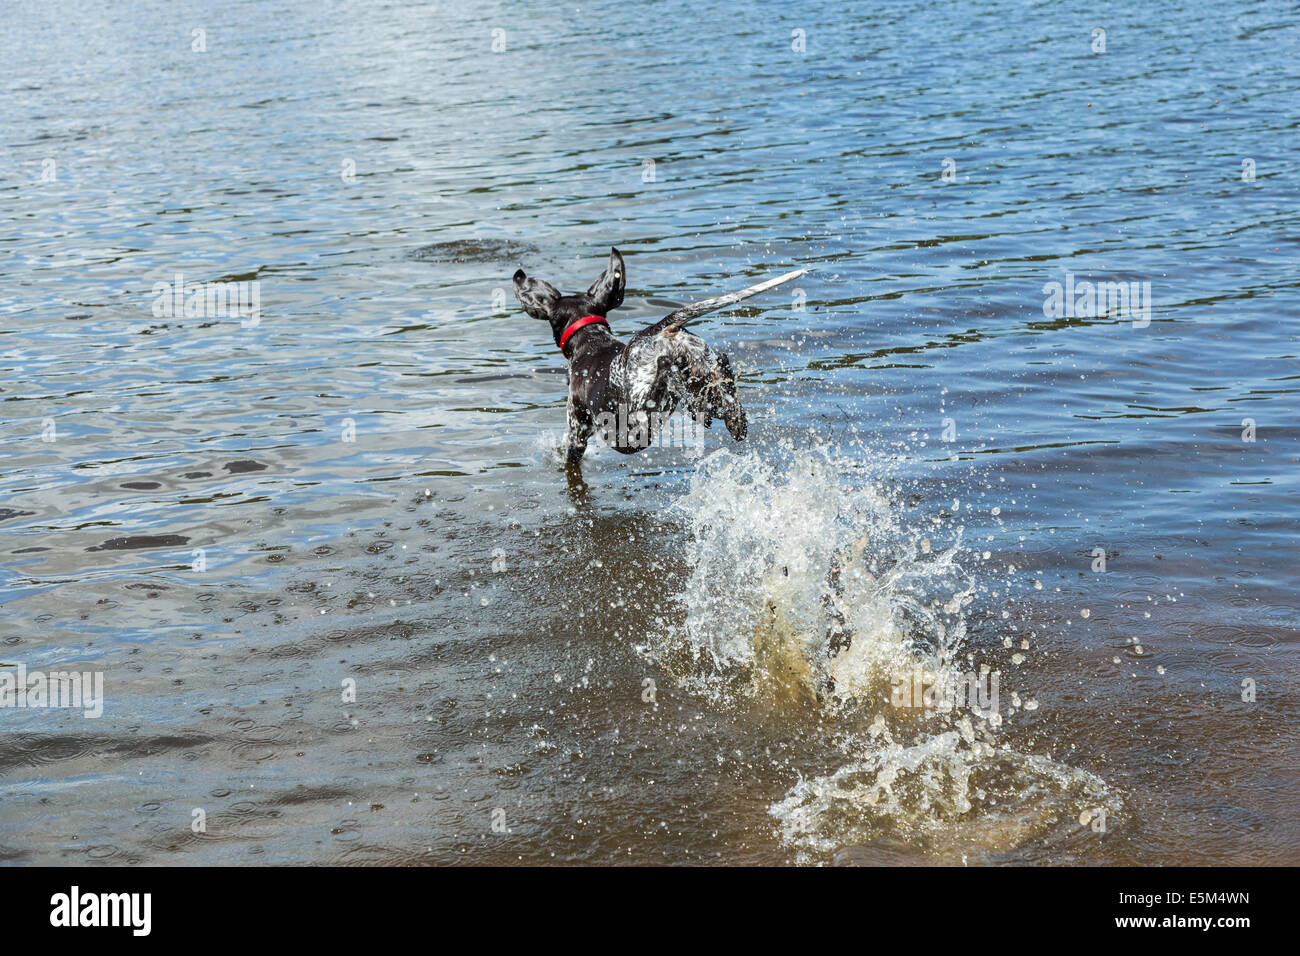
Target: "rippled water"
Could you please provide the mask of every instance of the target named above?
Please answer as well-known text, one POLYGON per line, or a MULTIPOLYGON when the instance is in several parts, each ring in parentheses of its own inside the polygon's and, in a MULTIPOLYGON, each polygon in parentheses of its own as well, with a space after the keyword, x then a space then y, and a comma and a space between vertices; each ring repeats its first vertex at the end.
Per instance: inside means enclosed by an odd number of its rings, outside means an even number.
POLYGON ((0 371, 0 664, 104 672, 106 713, 0 709, 0 859, 11 862, 1297 863, 1297 333, 1299 22, 1285 7, 1236 3, 896 5, 665 3, 646 13, 598 0, 578 8, 523 4, 100 5, 21 3, 4 30, 0 371), (670 447, 627 458, 593 448, 577 486, 560 471, 564 370, 545 325, 526 318, 507 291, 516 267, 573 291, 591 282, 612 244, 627 256, 629 296, 612 323, 624 335, 673 308, 805 265, 812 276, 696 325, 740 366, 751 440, 710 432, 702 457, 670 447), (991 668, 1003 679, 997 722, 898 713, 886 698, 890 679, 911 669, 991 668), (1049 282, 1150 282, 1150 315, 1045 315, 1049 282), (155 285, 256 281, 261 318, 157 313, 155 285))

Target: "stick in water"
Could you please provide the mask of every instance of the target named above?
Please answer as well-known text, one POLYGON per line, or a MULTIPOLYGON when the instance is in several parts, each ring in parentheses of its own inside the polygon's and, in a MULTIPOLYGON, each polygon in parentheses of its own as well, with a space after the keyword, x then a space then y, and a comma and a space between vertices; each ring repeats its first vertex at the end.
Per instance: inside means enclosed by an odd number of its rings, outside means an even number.
POLYGON ((739 291, 708 299, 676 310, 655 324, 637 333, 634 338, 648 337, 666 331, 676 331, 692 319, 719 309, 773 288, 806 274, 808 269, 800 269, 739 291))

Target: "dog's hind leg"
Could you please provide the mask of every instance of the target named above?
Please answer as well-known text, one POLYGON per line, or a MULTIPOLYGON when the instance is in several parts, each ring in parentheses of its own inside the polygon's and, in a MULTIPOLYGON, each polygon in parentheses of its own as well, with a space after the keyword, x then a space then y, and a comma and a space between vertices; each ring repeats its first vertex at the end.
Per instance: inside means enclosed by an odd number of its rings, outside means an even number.
POLYGON ((737 393, 735 375, 726 353, 718 353, 717 358, 718 375, 715 386, 719 396, 715 398, 715 408, 723 419, 729 432, 736 441, 743 441, 747 434, 748 424, 746 414, 737 393))
POLYGON ((722 418, 735 441, 742 441, 747 435, 747 419, 737 393, 734 371, 726 354, 715 352, 700 339, 688 332, 671 333, 672 348, 681 372, 685 400, 691 416, 707 428, 715 418, 722 418))
POLYGON ((706 428, 717 418, 723 419, 733 437, 738 441, 745 437, 747 428, 746 417, 736 392, 735 375, 725 354, 715 352, 700 338, 684 330, 670 329, 651 336, 638 335, 619 358, 613 381, 625 391, 630 407, 649 409, 666 418, 680 402, 684 402, 691 417, 706 428))

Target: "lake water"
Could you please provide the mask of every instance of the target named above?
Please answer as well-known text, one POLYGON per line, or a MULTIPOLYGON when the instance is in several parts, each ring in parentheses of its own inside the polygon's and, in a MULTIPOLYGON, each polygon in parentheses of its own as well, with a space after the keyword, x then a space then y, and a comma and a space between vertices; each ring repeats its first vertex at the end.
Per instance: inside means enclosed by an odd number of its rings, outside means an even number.
POLYGON ((104 711, 0 708, 0 860, 11 863, 1070 863, 1142 865, 1300 863, 1298 508, 1300 21, 1284 7, 1241 3, 772 5, 668 2, 642 12, 605 0, 561 8, 521 3, 100 4, 22 2, 5 22, 0 187, 0 672, 100 672, 104 711), (751 436, 738 445, 723 430, 628 458, 593 446, 577 483, 562 472, 565 370, 545 324, 525 317, 509 290, 517 267, 575 292, 593 281, 612 245, 626 255, 629 291, 612 327, 624 336, 680 305, 806 266, 810 276, 694 325, 738 365, 751 436), (897 696, 969 678, 998 692, 997 710, 973 715, 897 696), (177 274, 182 286, 257 296, 257 316, 170 307, 177 274), (1121 283, 1130 296, 1089 308, 1086 283, 1121 283))

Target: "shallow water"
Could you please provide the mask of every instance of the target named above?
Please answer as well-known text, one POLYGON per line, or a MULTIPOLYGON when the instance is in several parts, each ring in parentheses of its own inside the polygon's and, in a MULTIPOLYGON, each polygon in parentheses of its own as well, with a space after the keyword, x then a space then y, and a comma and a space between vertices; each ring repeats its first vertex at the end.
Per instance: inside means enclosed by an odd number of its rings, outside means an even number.
POLYGON ((0 39, 6 70, 0 254, 0 664, 104 672, 105 713, 0 708, 0 860, 15 863, 463 863, 1298 863, 1297 340, 1297 20, 1282 8, 1241 4, 899 6, 852 14, 825 2, 761 14, 740 3, 664 4, 646 16, 600 0, 579 10, 498 4, 129 5, 23 3, 0 39), (578 487, 559 468, 565 377, 548 331, 505 295, 518 266, 572 291, 592 282, 611 244, 627 256, 629 296, 612 324, 625 334, 681 304, 807 265, 806 280, 697 323, 739 365, 752 431, 742 446, 716 427, 702 448, 657 448, 631 458, 591 449, 578 487), (984 666, 1001 676, 998 720, 899 711, 886 697, 912 668, 955 674, 984 666), (1150 316, 1049 317, 1045 285, 1075 279, 1150 282, 1150 316), (187 282, 258 282, 261 317, 155 315, 155 285, 181 273, 187 282))

